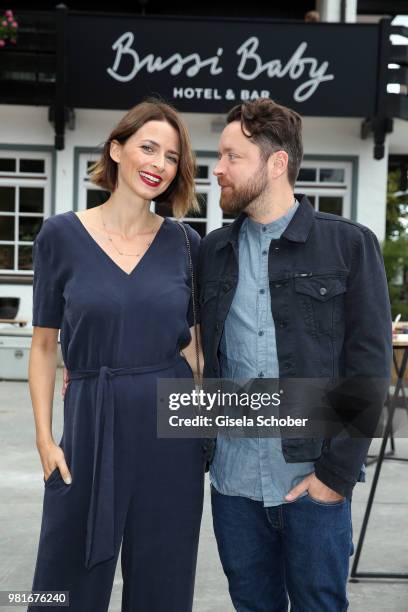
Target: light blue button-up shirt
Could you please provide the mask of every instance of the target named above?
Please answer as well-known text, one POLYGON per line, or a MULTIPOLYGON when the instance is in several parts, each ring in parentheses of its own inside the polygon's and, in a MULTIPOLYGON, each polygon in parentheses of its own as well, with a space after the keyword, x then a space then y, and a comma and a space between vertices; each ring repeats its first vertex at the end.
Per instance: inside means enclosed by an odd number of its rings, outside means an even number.
MULTIPOLYGON (((261 377, 278 378, 279 372, 274 321, 272 317, 268 270, 268 254, 271 240, 280 238, 295 213, 299 204, 297 200, 286 214, 273 222, 263 225, 247 217, 241 227, 239 237, 239 280, 231 307, 226 320, 220 344, 220 355, 221 377, 234 380, 242 380, 261 377)), ((223 433, 218 436, 214 457, 210 469, 210 478, 214 487, 222 494, 243 496, 255 500, 262 501, 265 507, 285 503, 284 496, 304 478, 315 470, 312 462, 298 463, 286 463, 282 451, 280 438, 235 438, 223 433)))

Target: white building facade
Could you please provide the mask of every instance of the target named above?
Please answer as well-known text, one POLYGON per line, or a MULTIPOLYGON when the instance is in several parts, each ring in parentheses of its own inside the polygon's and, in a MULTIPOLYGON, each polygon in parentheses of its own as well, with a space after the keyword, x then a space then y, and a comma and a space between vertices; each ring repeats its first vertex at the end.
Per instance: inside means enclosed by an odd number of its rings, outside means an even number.
MULTIPOLYGON (((106 108, 86 108, 76 105, 70 119, 65 125, 64 148, 59 150, 55 147, 54 132, 47 106, 0 104, 1 137, 0 142, 0 297, 20 297, 19 318, 32 320, 32 247, 35 236, 44 218, 70 210, 81 210, 101 202, 102 193, 88 181, 87 168, 98 158, 98 149, 130 105, 112 109, 116 89, 110 93, 105 89, 100 91, 100 107, 107 100, 106 108)), ((371 113, 364 113, 364 100, 357 91, 358 79, 348 89, 343 85, 336 90, 327 86, 327 99, 323 98, 326 82, 322 78, 317 84, 320 97, 319 108, 333 107, 329 117, 310 112, 312 95, 305 102, 305 113, 299 103, 295 108, 303 117, 304 159, 294 192, 307 194, 315 209, 342 215, 370 227, 381 242, 385 235, 388 152, 405 151, 408 138, 408 122, 397 119, 393 134, 383 136, 383 153, 379 160, 373 157, 373 137, 361 138, 362 121, 371 113), (360 115, 350 116, 353 105, 362 110, 360 115), (342 104, 350 110, 341 117, 342 104)), ((231 218, 224 218, 219 205, 219 188, 212 172, 217 159, 218 141, 227 109, 237 103, 238 99, 223 104, 222 112, 202 112, 201 102, 178 100, 176 96, 171 102, 180 109, 188 125, 199 167, 196 182, 202 209, 200 216, 185 219, 203 236, 224 223, 231 223, 231 218), (196 105, 198 112, 191 112, 196 105)), ((335 60, 324 67, 326 52, 323 39, 323 56, 317 59, 304 58, 303 71, 308 60, 315 61, 315 68, 321 76, 332 70, 332 79, 337 78, 335 60)), ((274 83, 269 95, 279 101, 282 79, 274 83)), ((79 91, 87 87, 81 67, 76 66, 79 91)), ((219 49, 210 69, 216 74, 222 58, 219 49)), ((346 68, 339 67, 338 81, 347 80, 346 68)), ((299 77, 287 67, 286 72, 292 74, 289 86, 299 77)), ((247 41, 258 31, 245 32, 247 41)), ((298 54, 304 37, 300 29, 298 54)), ((294 36, 303 25, 294 24, 294 36)), ((372 37, 376 25, 367 26, 372 37)), ((323 28, 322 24, 312 24, 308 27, 323 28)), ((350 24, 342 28, 364 27, 350 24)), ((340 36, 339 31, 332 29, 333 35, 340 36)), ((335 28, 341 24, 323 24, 335 28)), ((285 72, 282 58, 281 75, 285 72)), ((369 68, 376 74, 377 66, 369 68)), ((363 61, 360 75, 365 71, 363 61)))

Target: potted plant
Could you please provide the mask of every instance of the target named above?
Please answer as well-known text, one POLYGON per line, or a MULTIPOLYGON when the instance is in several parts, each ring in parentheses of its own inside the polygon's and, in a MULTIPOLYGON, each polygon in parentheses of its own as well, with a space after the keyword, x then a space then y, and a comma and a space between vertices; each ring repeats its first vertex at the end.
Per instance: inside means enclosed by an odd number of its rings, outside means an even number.
POLYGON ((17 40, 17 36, 18 24, 12 10, 6 10, 0 17, 0 49, 5 47, 7 43, 15 44, 17 40))

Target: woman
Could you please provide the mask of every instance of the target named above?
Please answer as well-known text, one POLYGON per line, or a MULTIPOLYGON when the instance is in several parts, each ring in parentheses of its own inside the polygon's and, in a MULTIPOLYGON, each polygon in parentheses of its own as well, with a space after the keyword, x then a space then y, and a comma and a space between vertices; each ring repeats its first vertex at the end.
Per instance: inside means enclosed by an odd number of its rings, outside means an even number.
MULTIPOLYGON (((197 205, 194 194, 194 159, 186 127, 178 114, 169 106, 155 101, 141 103, 130 110, 113 130, 92 173, 92 181, 112 193, 104 205, 79 213, 70 211, 47 219, 35 241, 33 338, 30 359, 29 382, 36 424, 37 444, 44 472, 45 492, 40 540, 33 591, 69 591, 71 612, 107 612, 120 545, 123 580, 122 612, 191 612, 199 532, 202 511, 204 458, 199 439, 158 439, 156 428, 156 384, 158 378, 192 378, 196 352, 194 339, 190 273, 185 234, 178 223, 150 212, 151 200, 169 202, 178 218, 197 205), (64 399, 64 432, 59 446, 53 441, 51 423, 58 329, 69 380, 64 399)), ((199 245, 199 235, 186 226, 194 263, 199 245)), ((40 611, 34 604, 29 610, 40 611)))

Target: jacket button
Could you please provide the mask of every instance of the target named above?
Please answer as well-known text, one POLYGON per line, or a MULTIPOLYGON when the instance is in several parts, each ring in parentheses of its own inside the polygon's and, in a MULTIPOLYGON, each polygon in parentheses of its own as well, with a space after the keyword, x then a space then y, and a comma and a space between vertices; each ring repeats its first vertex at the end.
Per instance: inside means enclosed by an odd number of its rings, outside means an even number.
POLYGON ((230 288, 230 284, 228 283, 224 283, 223 287, 224 289, 224 291, 228 291, 230 288))
POLYGON ((326 295, 327 293, 327 288, 323 287, 321 287, 319 291, 322 296, 326 295))
POLYGON ((218 322, 215 324, 215 330, 218 331, 220 326, 218 322))
POLYGON ((281 320, 280 322, 279 320, 279 326, 280 328, 284 328, 286 326, 286 322, 281 320))

